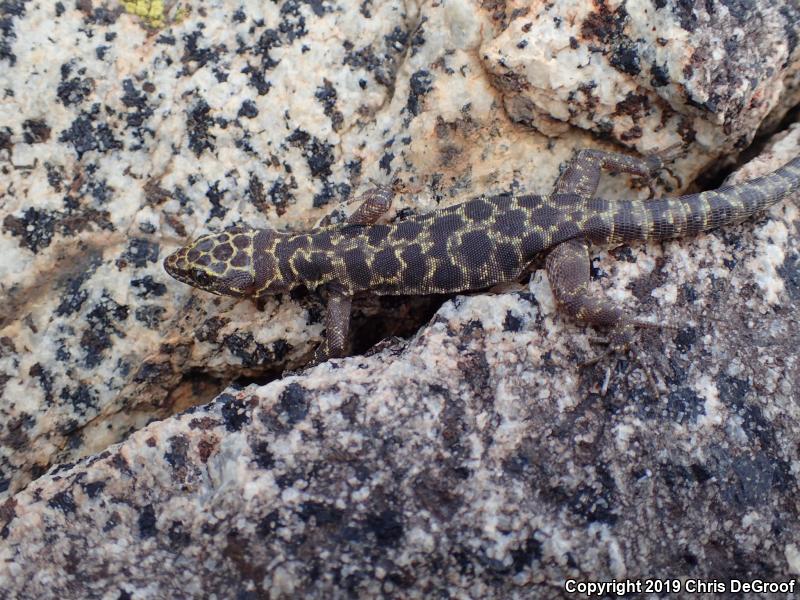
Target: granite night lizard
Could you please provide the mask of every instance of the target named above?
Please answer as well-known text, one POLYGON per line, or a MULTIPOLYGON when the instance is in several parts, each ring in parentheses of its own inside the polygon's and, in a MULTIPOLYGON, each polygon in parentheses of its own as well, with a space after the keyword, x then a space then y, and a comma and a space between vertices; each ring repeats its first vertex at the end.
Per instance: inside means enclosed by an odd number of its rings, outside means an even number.
POLYGON ((581 150, 560 175, 551 195, 500 195, 475 199, 389 224, 375 223, 391 206, 393 191, 380 185, 362 195, 363 201, 346 222, 296 233, 240 227, 200 237, 164 259, 165 271, 180 281, 218 295, 259 298, 288 291, 298 286, 327 290, 326 336, 314 355, 313 363, 344 355, 348 336, 352 297, 359 291, 382 295, 418 295, 483 289, 519 278, 536 256, 546 251, 546 270, 558 307, 569 316, 587 324, 610 328, 613 348, 626 349, 636 327, 649 324, 630 316, 608 299, 590 292, 590 259, 587 243, 613 245, 628 242, 662 240, 691 235, 744 220, 800 189, 800 156, 773 173, 741 184, 679 197, 644 200, 608 200, 594 197, 602 169, 625 172, 650 179, 664 166, 658 154, 643 158, 585 148, 581 150))

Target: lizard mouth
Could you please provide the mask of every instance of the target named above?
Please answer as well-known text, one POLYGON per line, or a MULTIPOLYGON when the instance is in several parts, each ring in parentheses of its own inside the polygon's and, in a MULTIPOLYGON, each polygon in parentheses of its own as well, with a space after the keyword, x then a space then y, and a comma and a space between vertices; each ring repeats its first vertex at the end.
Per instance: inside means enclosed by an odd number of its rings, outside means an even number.
POLYGON ((222 262, 213 263, 208 267, 202 263, 204 256, 197 261, 191 260, 193 247, 184 247, 177 250, 165 258, 162 263, 165 270, 169 275, 178 281, 196 288, 218 295, 226 295, 234 297, 246 297, 250 292, 253 285, 252 275, 241 269, 230 269, 222 262))
POLYGON ((166 272, 172 277, 181 282, 191 284, 193 279, 189 276, 190 268, 186 255, 186 248, 181 248, 166 257, 163 261, 163 266, 166 272))

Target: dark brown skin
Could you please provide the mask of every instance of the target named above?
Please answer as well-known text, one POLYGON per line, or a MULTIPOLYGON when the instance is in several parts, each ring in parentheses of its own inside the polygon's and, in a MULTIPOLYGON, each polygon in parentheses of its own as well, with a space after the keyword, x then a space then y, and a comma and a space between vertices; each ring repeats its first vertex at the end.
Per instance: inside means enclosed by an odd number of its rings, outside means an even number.
POLYGON ((305 233, 282 233, 266 229, 239 229, 203 236, 164 259, 165 270, 180 281, 215 294, 258 298, 287 291, 299 286, 327 289, 326 339, 316 352, 313 363, 344 355, 348 336, 352 295, 365 291, 380 295, 407 295, 457 292, 481 289, 519 278, 536 255, 549 250, 546 263, 550 283, 561 311, 590 325, 612 328, 612 339, 619 348, 626 346, 635 327, 644 325, 605 298, 591 293, 588 242, 611 245, 629 242, 663 240, 691 235, 744 220, 800 189, 800 156, 773 173, 740 185, 675 198, 610 201, 594 197, 601 169, 620 171, 651 179, 663 164, 657 155, 644 159, 596 150, 583 150, 567 165, 550 196, 505 194, 480 198, 387 225, 374 223, 391 205, 392 190, 379 186, 369 191, 346 224, 322 227, 305 233))

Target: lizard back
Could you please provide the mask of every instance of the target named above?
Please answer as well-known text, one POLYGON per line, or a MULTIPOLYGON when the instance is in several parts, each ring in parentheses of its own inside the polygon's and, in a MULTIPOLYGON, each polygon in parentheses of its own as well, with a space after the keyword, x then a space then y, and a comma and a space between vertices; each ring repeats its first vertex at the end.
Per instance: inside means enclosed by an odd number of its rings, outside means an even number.
POLYGON ((460 204, 390 224, 362 225, 349 224, 325 228, 313 233, 291 235, 275 245, 275 252, 285 277, 302 280, 310 288, 335 280, 348 293, 368 290, 379 295, 396 294, 427 294, 479 289, 518 278, 533 257, 557 241, 573 236, 578 230, 585 213, 577 196, 568 194, 550 196, 501 194, 493 197, 479 197, 460 204))

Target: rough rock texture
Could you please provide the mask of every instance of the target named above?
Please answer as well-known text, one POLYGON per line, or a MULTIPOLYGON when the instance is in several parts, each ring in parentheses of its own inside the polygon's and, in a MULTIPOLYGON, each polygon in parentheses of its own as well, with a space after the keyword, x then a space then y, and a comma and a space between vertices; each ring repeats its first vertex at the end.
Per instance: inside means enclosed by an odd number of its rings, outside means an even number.
MULTIPOLYGON (((598 252, 597 282, 613 297, 678 329, 643 332, 638 359, 577 368, 596 352, 588 332, 557 315, 541 271, 528 284, 450 300, 410 342, 392 341, 370 356, 345 359, 267 385, 228 390, 207 406, 220 386, 242 375, 264 377, 303 365, 320 336, 322 311, 316 298, 276 298, 260 306, 201 294, 166 277, 159 260, 187 237, 243 222, 281 227, 308 227, 365 185, 398 177, 420 194, 399 197, 397 211, 425 211, 481 193, 515 189, 546 191, 575 147, 593 145, 641 152, 683 141, 691 146, 660 183, 663 191, 677 194, 710 165, 721 167, 759 131, 774 128, 800 99, 800 14, 793 3, 640 1, 580 3, 222 2, 128 2, 0 2, 0 490, 0 588, 13 597, 296 597, 301 596, 479 597, 558 596, 564 580, 668 576, 785 578, 800 573, 798 502, 800 279, 798 207, 787 201, 763 219, 692 240, 598 252), (653 373, 660 395, 651 390, 642 363, 653 373), (194 404, 199 408, 140 428, 194 404)), ((800 152, 797 127, 742 177, 771 170, 800 152)), ((604 177, 603 196, 647 195, 647 188, 625 177, 604 177)), ((413 312, 402 299, 366 308, 388 321, 413 312)))
POLYGON ((798 66, 787 66, 788 56, 794 51, 800 7, 789 3, 711 2, 588 2, 569 0, 534 9, 524 3, 510 11, 508 5, 498 18, 504 24, 497 36, 481 45, 483 57, 502 92, 506 109, 512 119, 563 132, 569 124, 604 134, 623 143, 646 150, 662 129, 680 132, 682 139, 726 150, 745 147, 752 140, 752 134, 790 86, 798 85, 798 66), (779 85, 774 85, 776 71, 788 68, 779 85))
MULTIPOLYGON (((574 365, 589 354, 588 336, 556 316, 548 288, 537 273, 528 289, 460 298, 447 302, 429 325, 407 343, 398 342, 371 356, 338 360, 264 386, 228 390, 213 402, 137 431, 126 442, 76 464, 57 467, 1 506, 0 587, 20 597, 40 598, 57 593, 62 598, 454 597, 499 598, 561 595, 564 580, 676 577, 786 580, 800 573, 797 451, 800 411, 796 389, 800 373, 798 209, 789 203, 763 219, 685 244, 673 243, 618 262, 619 279, 627 282, 638 267, 633 289, 648 288, 652 307, 683 327, 673 333, 651 333, 645 358, 658 358, 670 392, 655 398, 644 383, 615 373, 606 396, 590 391, 574 365)), ((755 171, 768 170, 800 150, 799 126, 755 171)))

